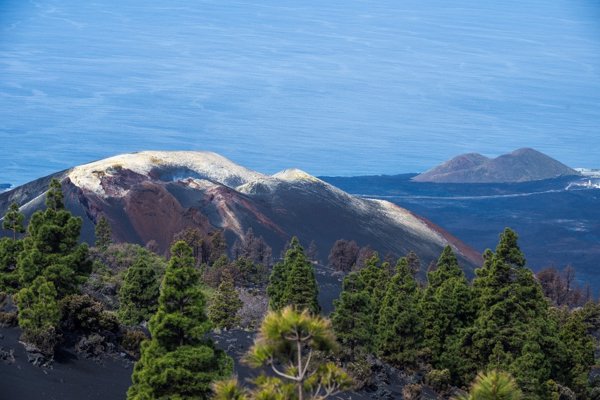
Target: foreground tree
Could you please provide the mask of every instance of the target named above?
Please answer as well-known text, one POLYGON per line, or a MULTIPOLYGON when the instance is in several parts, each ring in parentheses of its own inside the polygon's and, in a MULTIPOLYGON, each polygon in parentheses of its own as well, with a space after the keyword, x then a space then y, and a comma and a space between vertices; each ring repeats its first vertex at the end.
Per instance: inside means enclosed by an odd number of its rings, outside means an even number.
POLYGON ((375 315, 374 305, 366 286, 357 272, 352 272, 344 278, 342 290, 339 299, 334 301, 335 310, 331 317, 332 323, 338 339, 345 349, 349 349, 351 356, 358 348, 363 348, 369 350, 373 350, 374 340, 375 324, 374 313, 375 315))
POLYGON ((422 320, 417 306, 419 298, 418 287, 410 269, 406 258, 400 258, 396 268, 396 273, 389 282, 379 315, 377 334, 377 352, 383 359, 396 365, 415 365, 422 338, 422 320))
POLYGON ((269 312, 263 321, 258 337, 244 360, 255 368, 269 366, 275 377, 268 377, 264 374, 254 381, 255 388, 251 390, 240 388, 236 381, 232 380, 219 383, 215 387, 216 399, 250 399, 254 400, 265 399, 297 400, 312 399, 326 399, 350 388, 353 382, 343 370, 332 362, 325 362, 320 356, 331 354, 336 348, 336 342, 329 321, 321 317, 312 315, 306 310, 299 312, 288 306, 282 310, 269 312))
POLYGON ((4 217, 2 227, 6 230, 12 231, 12 238, 8 237, 0 238, 0 291, 12 293, 18 289, 19 285, 19 280, 17 268, 17 260, 20 253, 23 249, 23 241, 18 239, 18 235, 26 231, 23 224, 24 219, 24 215, 20 212, 17 203, 12 203, 4 217))
POLYGON ((17 203, 13 202, 10 206, 8 210, 3 219, 2 227, 6 230, 12 231, 13 236, 13 240, 16 240, 18 235, 25 232, 24 223, 24 215, 20 212, 19 207, 17 203))
MULTIPOLYGON (((545 383, 551 378, 554 364, 559 362, 561 350, 558 335, 558 328, 548 312, 548 304, 544 297, 540 286, 529 269, 525 268, 525 258, 518 246, 516 233, 508 228, 502 234, 495 253, 486 252, 484 266, 476 271, 477 276, 473 286, 476 297, 477 313, 473 324, 466 330, 461 342, 469 345, 460 352, 470 361, 462 364, 474 369, 483 370, 489 368, 497 368, 511 373, 530 399, 545 398, 545 383)), ((465 374, 463 379, 467 379, 471 374, 465 374)))
POLYGON ((307 309, 311 312, 316 314, 320 312, 320 307, 318 303, 318 288, 314 272, 314 266, 308 260, 298 239, 295 236, 290 243, 290 247, 286 254, 283 262, 275 265, 272 272, 267 292, 270 298, 270 307, 274 310, 279 310, 286 306, 290 305, 295 307, 299 310, 307 309))
POLYGON ((167 267, 161 288, 158 311, 150 320, 149 328, 152 338, 142 344, 140 360, 136 363, 132 378, 133 384, 128 391, 127 398, 131 400, 170 399, 208 399, 211 395, 211 385, 213 381, 226 377, 232 373, 232 360, 222 351, 215 349, 213 342, 206 336, 210 329, 210 323, 205 313, 206 303, 200 284, 199 272, 194 268, 194 259, 191 248, 183 241, 174 244, 171 250, 172 257, 167 267))
POLYGON ((53 179, 46 197, 47 210, 35 212, 32 216, 28 228, 28 234, 23 241, 23 250, 19 256, 17 263, 22 286, 28 286, 39 276, 44 276, 46 280, 53 283, 60 298, 75 292, 78 286, 86 280, 88 275, 91 271, 91 264, 88 258, 88 245, 78 243, 83 219, 74 216, 64 208, 63 196, 60 181, 53 179))
POLYGON ((377 326, 380 312, 385 295, 386 295, 387 287, 391 277, 390 272, 390 267, 388 262, 381 263, 378 253, 374 253, 373 256, 366 261, 365 267, 358 272, 360 280, 364 286, 366 291, 371 299, 371 305, 373 312, 374 325, 377 326))
POLYGON ((480 373, 472 384, 468 395, 459 396, 454 398, 454 400, 521 400, 523 397, 521 392, 514 378, 508 373, 493 370, 486 373, 480 373))
POLYGON ((0 292, 14 293, 19 287, 19 276, 17 268, 17 261, 19 255, 23 249, 23 241, 5 237, 0 239, 0 292))
POLYGON ((437 262, 435 269, 427 273, 428 283, 419 305, 424 324, 424 345, 430 353, 432 361, 437 368, 442 369, 447 368, 454 370, 463 360, 459 357, 455 357, 450 348, 463 328, 470 325, 473 320, 473 310, 471 289, 462 269, 459 267, 457 259, 450 246, 446 246, 437 262))
POLYGON ((45 278, 40 276, 36 278, 30 286, 20 290, 15 297, 16 302, 19 312, 18 317, 19 325, 22 330, 22 341, 35 345, 46 357, 52 357, 57 341, 56 329, 60 320, 60 311, 57 299, 57 293, 52 282, 48 282, 45 278))
POLYGON ((159 294, 159 285, 157 273, 148 258, 141 256, 127 270, 124 277, 123 283, 119 291, 119 307, 118 316, 120 321, 127 325, 136 325, 148 320, 157 310, 159 294))
POLYGON ((225 329, 230 329, 235 327, 239 324, 240 320, 238 312, 243 305, 238 293, 235 288, 233 277, 227 270, 223 274, 220 285, 214 295, 212 303, 208 310, 208 314, 211 321, 215 327, 225 329))

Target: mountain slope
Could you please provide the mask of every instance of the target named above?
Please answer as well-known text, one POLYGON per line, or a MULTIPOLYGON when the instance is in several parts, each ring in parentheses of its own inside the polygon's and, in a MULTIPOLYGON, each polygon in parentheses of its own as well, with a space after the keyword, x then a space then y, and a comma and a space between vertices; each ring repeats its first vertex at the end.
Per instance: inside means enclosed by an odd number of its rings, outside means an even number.
POLYGON ((523 182, 550 179, 565 176, 572 176, 579 175, 578 172, 544 154, 529 148, 523 148, 501 156, 491 159, 476 153, 460 155, 436 167, 417 176, 413 180, 417 182, 458 183, 490 183, 513 182, 523 182))
MULTIPOLYGON (((336 240, 342 238, 355 240, 361 245, 370 245, 383 254, 391 252, 401 255, 413 249, 426 264, 436 258, 446 244, 452 243, 465 266, 474 266, 479 260, 478 254, 433 224, 400 207, 386 201, 354 197, 331 185, 300 170, 292 169, 270 176, 251 171, 213 153, 199 152, 143 152, 122 155, 80 166, 54 175, 62 180, 66 205, 70 210, 84 219, 83 238, 92 243, 94 223, 102 214, 109 219, 116 240, 144 244, 154 240, 162 252, 166 251, 174 234, 186 228, 195 227, 206 233, 222 228, 230 244, 249 228, 266 239, 277 255, 291 235, 297 235, 304 244, 315 240, 322 259, 326 258, 330 248, 336 240)), ((50 176, 30 183, 0 195, 0 213, 4 213, 10 202, 17 201, 27 215, 43 207, 44 196, 50 176)))

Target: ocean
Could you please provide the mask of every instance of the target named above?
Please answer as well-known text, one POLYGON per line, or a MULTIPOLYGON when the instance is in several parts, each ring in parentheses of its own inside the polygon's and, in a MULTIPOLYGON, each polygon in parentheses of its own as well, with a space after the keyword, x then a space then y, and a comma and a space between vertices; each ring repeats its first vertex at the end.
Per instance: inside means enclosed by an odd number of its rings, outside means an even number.
POLYGON ((120 153, 150 149, 212 150, 257 171, 268 173, 295 166, 315 175, 391 174, 422 171, 457 154, 475 151, 494 156, 520 147, 533 147, 574 167, 600 167, 600 4, 597 0, 449 1, 286 0, 242 1, 212 0, 108 0, 97 2, 74 0, 0 0, 0 183, 21 184, 54 171, 120 153))

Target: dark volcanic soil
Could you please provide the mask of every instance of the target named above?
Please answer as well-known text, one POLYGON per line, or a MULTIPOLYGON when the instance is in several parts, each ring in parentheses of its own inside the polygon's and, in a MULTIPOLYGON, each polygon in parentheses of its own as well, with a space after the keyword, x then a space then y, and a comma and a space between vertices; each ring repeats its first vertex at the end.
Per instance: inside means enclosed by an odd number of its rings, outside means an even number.
POLYGON ((34 366, 28 362, 26 353, 22 345, 17 341, 21 331, 17 328, 0 328, 0 345, 4 350, 14 349, 15 359, 14 363, 0 362, 0 400, 119 400, 125 398, 125 394, 130 384, 132 364, 126 360, 108 359, 99 362, 92 360, 77 358, 75 354, 65 351, 58 355, 54 365, 50 368, 42 368, 34 366))

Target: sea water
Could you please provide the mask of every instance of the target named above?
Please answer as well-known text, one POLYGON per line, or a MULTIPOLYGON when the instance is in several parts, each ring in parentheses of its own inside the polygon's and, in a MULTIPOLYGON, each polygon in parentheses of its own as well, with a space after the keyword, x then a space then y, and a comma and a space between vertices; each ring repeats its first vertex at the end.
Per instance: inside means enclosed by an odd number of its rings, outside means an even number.
POLYGON ((596 0, 447 1, 287 0, 152 0, 85 1, 77 0, 0 0, 0 182, 20 184, 55 171, 119 153, 149 149, 212 149, 247 167, 270 173, 289 167, 299 167, 315 175, 356 175, 421 171, 459 153, 477 151, 492 156, 524 146, 534 147, 574 167, 600 165, 600 3, 596 0))

